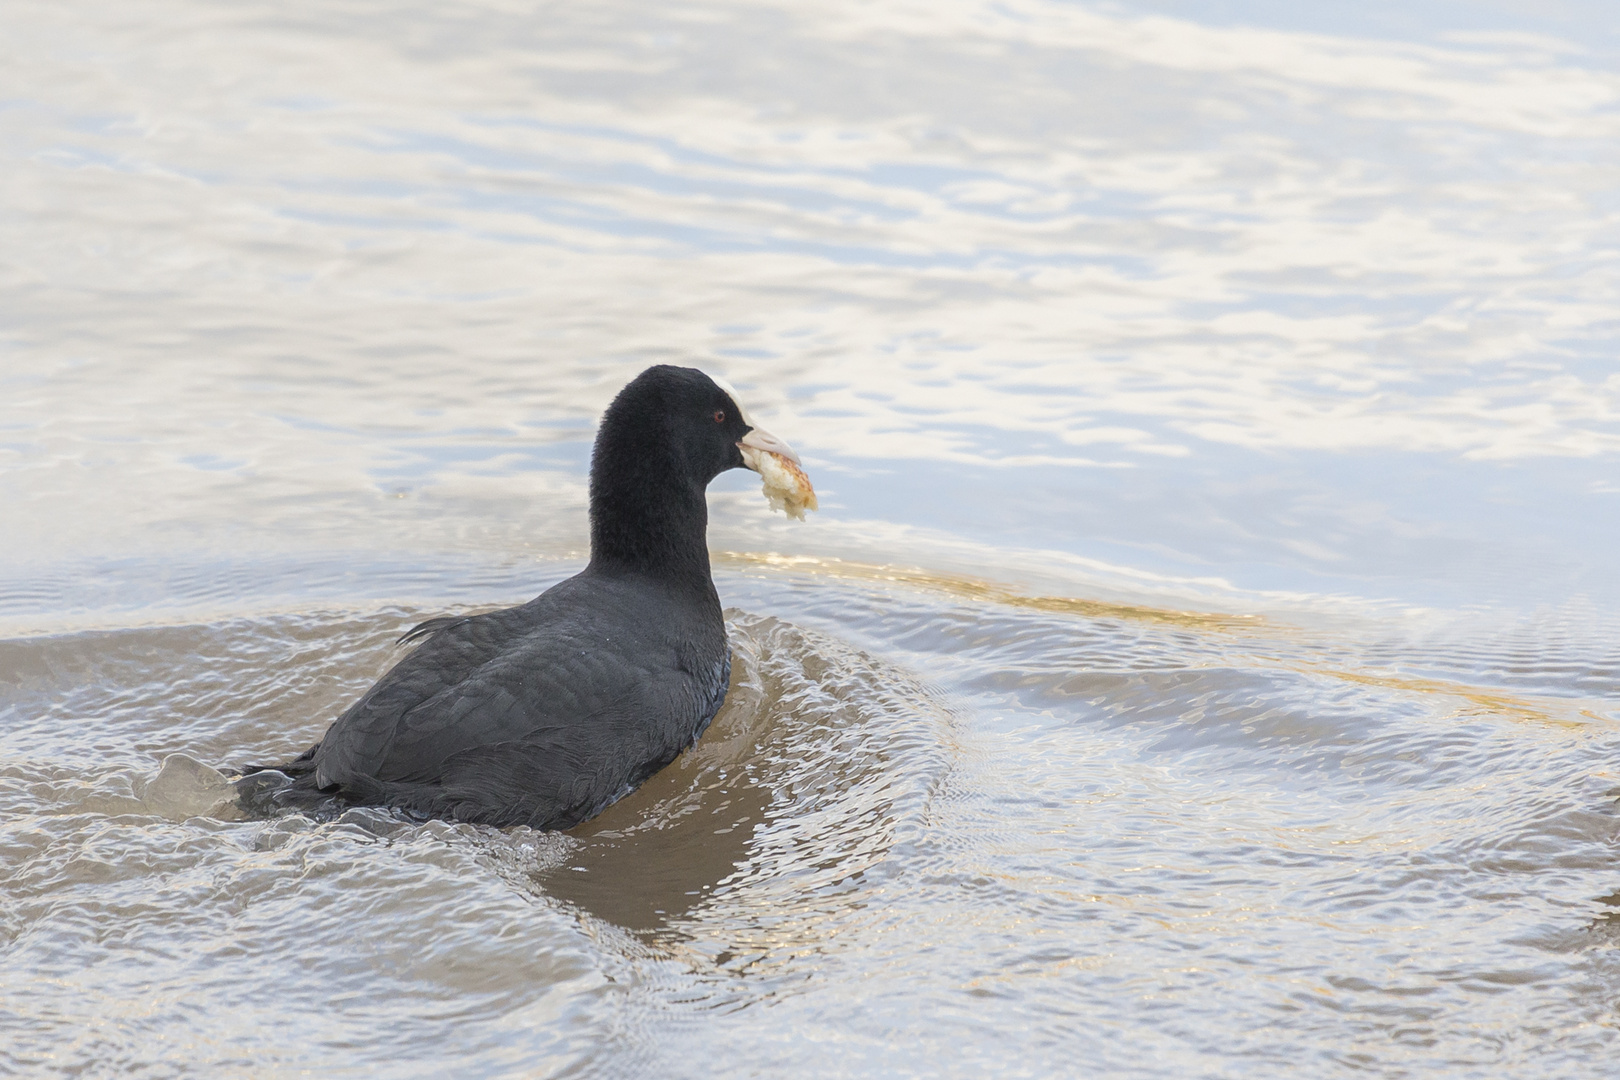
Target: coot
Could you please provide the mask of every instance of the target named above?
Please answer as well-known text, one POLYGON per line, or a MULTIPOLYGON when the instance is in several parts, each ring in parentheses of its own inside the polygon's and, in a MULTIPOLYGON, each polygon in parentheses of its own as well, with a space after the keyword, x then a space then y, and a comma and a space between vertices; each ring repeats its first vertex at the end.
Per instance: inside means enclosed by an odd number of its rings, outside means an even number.
POLYGON ((270 768, 292 779, 269 785, 271 770, 255 769, 258 796, 284 805, 328 797, 350 804, 388 805, 423 815, 472 822, 562 830, 590 818, 668 764, 703 733, 727 695, 730 664, 721 607, 709 569, 705 488, 714 477, 765 450, 798 461, 787 445, 751 423, 730 388, 696 369, 655 365, 630 382, 607 408, 594 445, 589 484, 591 557, 587 568, 520 606, 472 616, 432 619, 403 636, 420 643, 333 723, 319 743, 292 762, 270 768))

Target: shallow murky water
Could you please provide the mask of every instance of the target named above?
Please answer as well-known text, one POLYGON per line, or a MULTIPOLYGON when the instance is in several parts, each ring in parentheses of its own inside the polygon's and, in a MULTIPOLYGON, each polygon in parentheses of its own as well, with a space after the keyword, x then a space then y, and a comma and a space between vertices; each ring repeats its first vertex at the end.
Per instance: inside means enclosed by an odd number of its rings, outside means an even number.
POLYGON ((1620 1040, 1620 572, 1620 368, 1620 41, 1599 5, 1375 4, 1333 15, 1253 3, 1005 4, 220 4, 158 0, 124 6, 8 4, 0 21, 0 849, 0 1068, 40 1075, 636 1076, 1606 1076, 1620 1040), (806 459, 824 508, 802 526, 769 514, 751 474, 722 477, 711 494, 711 544, 736 658, 729 701, 699 745, 629 798, 567 835, 405 821, 379 811, 244 821, 211 771, 295 754, 399 655, 394 638, 423 616, 520 602, 583 564, 585 471, 595 415, 631 374, 665 360, 723 373, 806 459))

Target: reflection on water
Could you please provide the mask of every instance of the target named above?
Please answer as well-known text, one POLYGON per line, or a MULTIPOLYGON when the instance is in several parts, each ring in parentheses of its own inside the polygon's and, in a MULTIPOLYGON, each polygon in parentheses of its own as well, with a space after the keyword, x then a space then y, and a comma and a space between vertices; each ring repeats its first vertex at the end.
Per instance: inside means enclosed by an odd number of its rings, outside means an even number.
POLYGON ((806 453, 840 514, 802 535, 774 528, 762 507, 722 523, 724 546, 872 556, 882 522, 1239 586, 1455 605, 1619 600, 1606 555, 1619 513, 1620 385, 1613 370, 1619 76, 1581 23, 1577 43, 1506 33, 1491 14, 1434 8, 1419 40, 1301 31, 1275 31, 1079 5, 723 4, 666 10, 596 3, 589 11, 396 5, 387 19, 342 4, 310 9, 153 0, 142 25, 42 8, 17 21, 12 40, 79 44, 19 50, 3 77, 9 186, 6 493, 33 509, 6 529, 18 559, 165 549, 360 547, 580 551, 581 471, 595 414, 627 376, 653 360, 699 361, 725 374, 806 453))
POLYGON ((945 718, 913 681, 831 641, 768 618, 737 616, 733 623, 733 685, 725 706, 698 747, 606 813, 572 831, 580 843, 563 862, 537 878, 542 889, 622 927, 649 929, 722 917, 780 920, 824 891, 858 876, 888 853, 907 789, 913 802, 930 787, 930 774, 940 769, 945 718))
POLYGON ((571 902, 600 919, 636 931, 655 931, 688 914, 747 860, 750 840, 769 809, 770 793, 747 781, 728 788, 722 775, 703 791, 705 798, 697 807, 674 821, 665 820, 658 806, 649 814, 647 799, 655 799, 677 776, 661 776, 652 790, 575 831, 582 842, 562 864, 535 875, 534 882, 541 893, 571 902))
POLYGON ((145 0, 8 9, 0 89, 5 235, 0 266, 0 1071, 68 1073, 601 1076, 1156 1075, 1605 1076, 1614 1053, 1616 778, 1620 378, 1615 372, 1620 91, 1609 11, 1580 1, 1533 13, 1495 4, 1051 3, 818 3, 304 5, 145 0), (695 750, 602 816, 564 835, 409 821, 375 810, 245 821, 220 803, 222 768, 295 755, 399 655, 393 639, 424 616, 522 601, 583 564, 588 447, 597 413, 633 372, 654 361, 701 364, 739 385, 751 409, 804 453, 824 510, 803 526, 769 514, 752 476, 721 478, 711 496, 711 541, 737 662, 729 702, 695 750))

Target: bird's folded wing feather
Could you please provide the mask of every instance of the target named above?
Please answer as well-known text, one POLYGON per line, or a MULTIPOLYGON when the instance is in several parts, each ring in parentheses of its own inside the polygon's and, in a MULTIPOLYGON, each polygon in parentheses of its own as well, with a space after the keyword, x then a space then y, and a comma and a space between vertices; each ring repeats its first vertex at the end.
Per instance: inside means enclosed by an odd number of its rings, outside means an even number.
POLYGON ((324 785, 359 776, 385 781, 436 782, 448 758, 476 748, 511 742, 590 743, 594 726, 620 727, 612 719, 682 706, 686 680, 670 647, 638 637, 609 640, 590 622, 524 626, 502 611, 447 627, 399 664, 330 728, 318 755, 318 779, 324 785))

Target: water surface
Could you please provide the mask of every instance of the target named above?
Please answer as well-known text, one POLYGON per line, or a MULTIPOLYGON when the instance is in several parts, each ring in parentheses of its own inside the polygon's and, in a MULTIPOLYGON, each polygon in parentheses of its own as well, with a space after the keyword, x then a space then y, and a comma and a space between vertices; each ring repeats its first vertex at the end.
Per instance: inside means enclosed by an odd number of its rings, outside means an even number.
POLYGON ((595 5, 150 3, 8 6, 0 39, 0 506, 0 1063, 33 1075, 912 1076, 1604 1076, 1616 1048, 1617 944, 1620 442, 1620 44, 1599 5, 1371 4, 1338 14, 1262 2, 595 5), (631 797, 567 835, 406 822, 377 811, 254 822, 223 804, 208 770, 296 754, 400 654, 393 639, 422 617, 522 601, 583 565, 588 448, 599 410, 635 371, 663 361, 721 373, 806 459, 824 509, 803 526, 769 514, 750 473, 713 486, 710 539, 736 660, 729 702, 699 745, 631 797))

